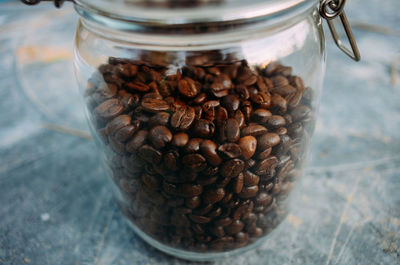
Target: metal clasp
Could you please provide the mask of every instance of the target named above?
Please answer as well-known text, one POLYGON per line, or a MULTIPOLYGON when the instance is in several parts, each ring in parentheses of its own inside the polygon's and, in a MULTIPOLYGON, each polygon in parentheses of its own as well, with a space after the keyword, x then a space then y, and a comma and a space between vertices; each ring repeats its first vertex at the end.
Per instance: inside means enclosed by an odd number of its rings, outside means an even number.
POLYGON ((325 18, 327 22, 334 40, 336 44, 339 48, 341 50, 355 61, 359 61, 361 57, 354 37, 350 26, 344 11, 344 7, 347 0, 321 0, 320 5, 319 12, 322 17, 325 18), (343 45, 335 28, 333 21, 337 16, 339 16, 345 31, 351 47, 351 50, 343 45))

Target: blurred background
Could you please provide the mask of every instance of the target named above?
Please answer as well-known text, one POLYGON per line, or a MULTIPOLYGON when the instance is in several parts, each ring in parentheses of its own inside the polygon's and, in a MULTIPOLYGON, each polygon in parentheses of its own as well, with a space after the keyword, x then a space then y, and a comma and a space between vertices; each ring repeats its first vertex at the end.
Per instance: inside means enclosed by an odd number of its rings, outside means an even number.
MULTIPOLYGON (((0 247, 0 264, 136 264, 190 264, 162 254, 146 244, 131 231, 113 201, 110 189, 105 185, 96 148, 91 140, 85 118, 83 106, 73 74, 73 39, 78 17, 70 3, 57 10, 50 3, 28 8, 17 1, 0 1, 0 247)), ((214 264, 400 264, 400 72, 400 2, 396 0, 348 0, 346 11, 362 55, 362 60, 357 64, 344 55, 334 44, 327 28, 327 68, 320 111, 306 173, 296 191, 293 210, 289 216, 258 250, 214 264)))

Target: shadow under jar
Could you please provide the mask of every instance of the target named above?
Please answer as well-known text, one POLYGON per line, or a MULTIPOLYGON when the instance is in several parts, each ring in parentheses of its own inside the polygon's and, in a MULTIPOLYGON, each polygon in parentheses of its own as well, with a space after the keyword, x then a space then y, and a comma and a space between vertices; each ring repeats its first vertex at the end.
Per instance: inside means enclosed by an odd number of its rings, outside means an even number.
POLYGON ((183 1, 127 1, 123 2, 82 0, 74 4, 81 17, 76 36, 75 63, 78 80, 87 104, 87 112, 93 134, 104 155, 104 160, 114 187, 118 204, 134 230, 148 243, 165 252, 182 258, 194 260, 210 260, 255 248, 288 214, 288 197, 296 181, 300 177, 313 130, 325 68, 324 40, 318 8, 318 0, 250 1, 195 1, 189 6, 183 1))

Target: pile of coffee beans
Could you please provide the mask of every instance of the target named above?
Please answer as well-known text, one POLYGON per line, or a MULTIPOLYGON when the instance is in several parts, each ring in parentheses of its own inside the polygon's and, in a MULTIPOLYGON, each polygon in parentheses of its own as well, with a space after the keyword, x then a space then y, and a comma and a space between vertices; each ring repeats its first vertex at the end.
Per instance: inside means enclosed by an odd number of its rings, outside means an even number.
POLYGON ((97 73, 90 81, 86 94, 91 118, 106 151, 107 160, 115 182, 123 194, 122 210, 138 228, 160 242, 180 249, 196 251, 224 251, 246 246, 271 231, 280 223, 287 213, 286 198, 300 172, 307 140, 313 127, 312 90, 305 87, 301 78, 292 74, 292 68, 273 62, 264 66, 251 67, 245 60, 226 59, 214 60, 216 54, 212 52, 194 56, 187 56, 185 65, 180 67, 119 58, 109 58, 108 63, 100 66, 97 73))

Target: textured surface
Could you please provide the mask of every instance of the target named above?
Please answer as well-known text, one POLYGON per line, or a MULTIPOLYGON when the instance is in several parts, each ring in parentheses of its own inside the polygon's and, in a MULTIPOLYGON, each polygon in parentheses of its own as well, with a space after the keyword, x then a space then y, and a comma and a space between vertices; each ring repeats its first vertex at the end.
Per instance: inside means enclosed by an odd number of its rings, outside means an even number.
MULTIPOLYGON (((99 162, 100 157, 94 143, 82 138, 48 129, 47 123, 54 123, 82 130, 87 130, 83 109, 73 76, 71 46, 77 18, 69 4, 62 11, 43 6, 29 9, 15 4, 0 4, 0 228, 0 264, 66 264, 190 264, 169 257, 148 246, 131 231, 113 202, 111 192, 105 181, 99 162), (45 49, 45 53, 37 53, 39 48, 45 49)), ((400 1, 354 0, 348 3, 348 17, 355 22, 361 21, 396 29, 385 34, 364 30, 359 26, 354 30, 364 59, 359 63, 354 63, 347 58, 333 45, 329 43, 327 71, 319 118, 306 173, 296 192, 291 215, 260 248, 238 257, 216 262, 218 264, 400 264, 400 84, 393 85, 391 81, 391 63, 400 53, 399 15, 400 1)))

